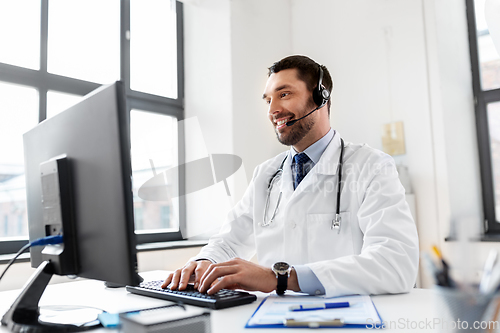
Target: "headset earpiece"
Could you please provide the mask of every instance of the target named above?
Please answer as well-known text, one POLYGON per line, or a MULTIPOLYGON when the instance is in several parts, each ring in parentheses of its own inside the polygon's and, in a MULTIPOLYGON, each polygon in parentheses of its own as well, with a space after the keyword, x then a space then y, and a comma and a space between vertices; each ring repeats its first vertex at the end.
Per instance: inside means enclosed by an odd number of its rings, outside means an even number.
POLYGON ((317 107, 313 110, 304 116, 298 119, 288 121, 285 126, 291 126, 297 122, 305 118, 317 110, 323 107, 328 101, 330 97, 330 91, 327 90, 322 84, 323 75, 323 71, 321 67, 321 65, 319 65, 319 75, 318 84, 316 88, 314 89, 312 94, 313 100, 317 107))
POLYGON ((321 65, 319 65, 319 75, 318 84, 316 88, 314 89, 313 94, 313 100, 318 107, 320 108, 324 106, 328 101, 330 97, 330 92, 322 85, 323 75, 323 71, 321 67, 321 65))

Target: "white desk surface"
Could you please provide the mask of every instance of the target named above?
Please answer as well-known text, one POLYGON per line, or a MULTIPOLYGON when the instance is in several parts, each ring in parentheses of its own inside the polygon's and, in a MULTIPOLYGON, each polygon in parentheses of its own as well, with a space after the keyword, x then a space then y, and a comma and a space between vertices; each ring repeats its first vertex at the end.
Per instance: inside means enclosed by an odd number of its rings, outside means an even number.
MULTIPOLYGON (((111 289, 105 287, 103 282, 91 280, 77 280, 77 281, 52 285, 48 286, 41 300, 41 305, 80 305, 96 307, 114 313, 168 305, 170 302, 128 293, 124 288, 111 289)), ((394 329, 384 329, 383 332, 417 332, 421 331, 434 332, 430 329, 402 329, 395 326, 403 322, 410 321, 410 325, 417 325, 421 322, 432 321, 436 317, 434 314, 435 308, 433 304, 432 290, 420 289, 414 289, 408 294, 371 296, 373 301, 381 317, 384 322, 394 321, 394 329)), ((212 333, 232 332, 254 332, 263 333, 272 332, 276 333, 277 329, 245 329, 244 325, 267 294, 261 293, 256 293, 258 297, 257 301, 251 304, 220 310, 211 310, 212 333)), ((0 292, 0 316, 6 312, 18 294, 19 290, 0 292)), ((164 271, 156 271, 140 274, 147 280, 164 279, 168 273, 164 271)), ((335 331, 356 332, 367 332, 367 329, 330 329, 335 331)), ((119 330, 103 329, 89 331, 92 332, 116 332, 119 330)), ((311 332, 307 329, 293 329, 293 332, 311 332)), ((8 332, 5 326, 0 326, 0 332, 8 332)))

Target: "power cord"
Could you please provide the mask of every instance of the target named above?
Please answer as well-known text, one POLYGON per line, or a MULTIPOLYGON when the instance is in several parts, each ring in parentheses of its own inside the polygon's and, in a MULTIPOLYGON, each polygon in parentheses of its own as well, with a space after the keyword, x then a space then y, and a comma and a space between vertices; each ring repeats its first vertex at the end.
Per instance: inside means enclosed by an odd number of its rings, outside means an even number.
POLYGON ((28 249, 33 246, 37 246, 52 245, 63 243, 63 236, 61 235, 57 235, 53 236, 49 236, 37 239, 32 242, 27 244, 23 246, 9 262, 7 266, 0 276, 0 280, 1 280, 7 271, 17 258, 28 249))

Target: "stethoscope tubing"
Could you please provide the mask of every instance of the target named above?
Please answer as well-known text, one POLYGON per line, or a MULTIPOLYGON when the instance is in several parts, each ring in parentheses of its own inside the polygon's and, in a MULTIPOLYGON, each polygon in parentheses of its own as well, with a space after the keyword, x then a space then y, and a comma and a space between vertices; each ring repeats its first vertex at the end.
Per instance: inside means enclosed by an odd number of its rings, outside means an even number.
MULTIPOLYGON (((332 229, 338 229, 338 232, 340 232, 340 206, 342 178, 342 172, 344 159, 344 142, 342 138, 340 138, 341 142, 341 148, 339 160, 338 165, 338 170, 337 179, 338 177, 337 195, 336 216, 334 221, 332 221, 332 229)), ((265 208, 264 217, 264 222, 261 226, 265 227, 270 225, 274 220, 275 216, 277 213, 281 198, 282 193, 280 192, 277 203, 272 216, 270 220, 266 222, 267 218, 267 212, 269 207, 270 199, 270 195, 276 179, 283 171, 283 167, 286 160, 288 156, 288 153, 281 163, 278 169, 271 178, 268 185, 268 191, 265 208)))

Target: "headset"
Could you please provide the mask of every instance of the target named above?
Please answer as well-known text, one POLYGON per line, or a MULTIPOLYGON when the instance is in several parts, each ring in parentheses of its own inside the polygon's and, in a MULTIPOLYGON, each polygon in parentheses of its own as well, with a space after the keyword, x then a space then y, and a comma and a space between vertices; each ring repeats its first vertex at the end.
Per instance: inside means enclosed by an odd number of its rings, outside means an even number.
POLYGON ((312 94, 313 100, 317 107, 306 115, 298 119, 286 122, 286 126, 291 126, 296 123, 296 122, 305 118, 317 110, 323 107, 328 101, 330 97, 330 91, 322 85, 323 77, 324 73, 322 67, 318 64, 319 71, 318 86, 314 89, 312 94))
POLYGON ((319 71, 318 85, 317 86, 313 91, 313 100, 318 107, 320 108, 324 106, 328 101, 330 97, 330 91, 323 86, 322 84, 324 73, 322 68, 321 65, 318 65, 319 71))

